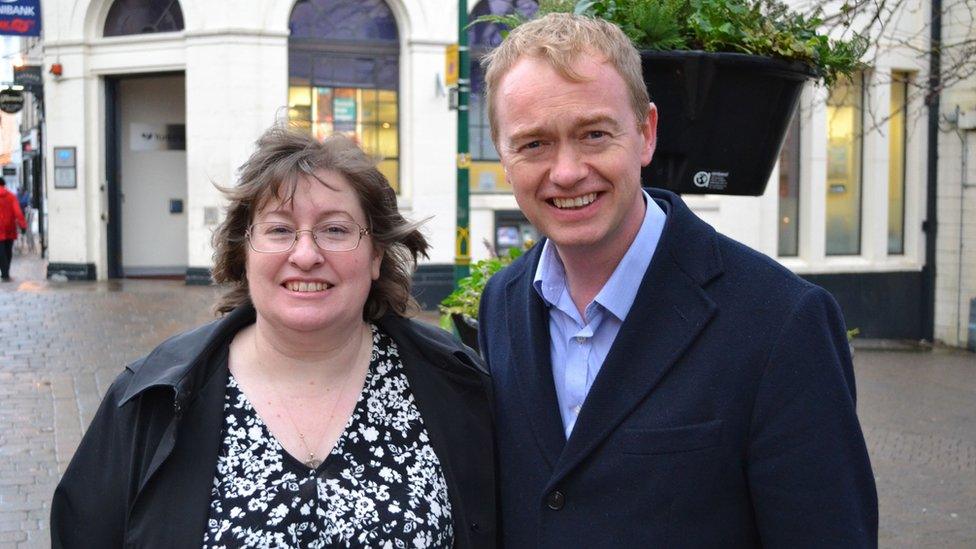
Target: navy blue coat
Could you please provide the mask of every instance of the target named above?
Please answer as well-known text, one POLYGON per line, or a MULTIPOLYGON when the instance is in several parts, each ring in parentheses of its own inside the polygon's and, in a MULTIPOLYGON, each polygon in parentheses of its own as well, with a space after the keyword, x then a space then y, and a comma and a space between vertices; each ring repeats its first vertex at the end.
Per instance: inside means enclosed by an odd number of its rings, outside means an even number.
POLYGON ((855 410, 855 384, 844 322, 836 303, 826 291, 797 277, 767 257, 715 232, 671 192, 648 190, 668 214, 664 231, 633 305, 587 397, 569 440, 564 436, 553 385, 546 307, 531 284, 542 248, 540 244, 490 280, 482 298, 479 333, 494 385, 502 538, 505 547, 871 547, 877 545, 877 494, 866 448, 855 410))

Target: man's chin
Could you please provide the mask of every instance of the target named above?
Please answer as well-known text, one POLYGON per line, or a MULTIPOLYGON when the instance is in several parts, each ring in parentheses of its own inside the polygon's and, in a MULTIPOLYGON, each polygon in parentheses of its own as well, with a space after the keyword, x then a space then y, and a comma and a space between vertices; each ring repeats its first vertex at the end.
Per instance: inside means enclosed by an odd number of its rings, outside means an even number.
POLYGON ((602 240, 599 236, 589 231, 568 230, 566 231, 554 231, 547 237, 560 251, 579 251, 584 252, 598 248, 602 240))

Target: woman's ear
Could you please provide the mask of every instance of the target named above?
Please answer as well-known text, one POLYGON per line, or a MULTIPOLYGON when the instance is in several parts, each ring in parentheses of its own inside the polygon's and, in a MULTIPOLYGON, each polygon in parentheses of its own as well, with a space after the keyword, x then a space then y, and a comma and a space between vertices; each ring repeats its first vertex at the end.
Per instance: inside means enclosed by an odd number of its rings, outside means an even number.
POLYGON ((379 247, 375 247, 373 252, 373 256, 371 260, 371 276, 373 281, 377 280, 380 275, 380 269, 381 265, 384 255, 384 250, 379 247))

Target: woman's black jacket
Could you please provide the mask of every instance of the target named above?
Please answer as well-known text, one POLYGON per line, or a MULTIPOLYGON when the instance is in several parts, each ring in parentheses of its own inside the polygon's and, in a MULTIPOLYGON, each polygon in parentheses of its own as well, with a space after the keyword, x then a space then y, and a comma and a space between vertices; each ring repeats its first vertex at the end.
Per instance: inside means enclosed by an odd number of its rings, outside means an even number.
MULTIPOLYGON (((52 547, 104 548, 113 547, 200 547, 203 539, 220 441, 224 396, 228 375, 225 361, 214 359, 239 330, 255 321, 254 308, 244 307, 231 312, 228 316, 167 340, 145 357, 128 366, 110 387, 54 494, 51 516, 52 547)), ((407 378, 446 477, 452 509, 456 548, 495 547, 495 490, 494 459, 488 374, 474 353, 437 328, 389 314, 376 323, 397 343, 407 378)))

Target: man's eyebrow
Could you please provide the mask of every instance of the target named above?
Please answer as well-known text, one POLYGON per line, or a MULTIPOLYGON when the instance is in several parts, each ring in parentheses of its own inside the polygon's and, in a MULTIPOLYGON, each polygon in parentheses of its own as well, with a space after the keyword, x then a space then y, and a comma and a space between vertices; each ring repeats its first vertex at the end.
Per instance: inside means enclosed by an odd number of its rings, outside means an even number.
MULTIPOLYGON (((610 127, 611 131, 616 132, 621 131, 621 127, 615 118, 606 114, 597 114, 589 116, 584 116, 574 121, 574 126, 579 127, 586 127, 604 124, 610 127)), ((507 140, 507 143, 513 143, 542 136, 546 133, 546 129, 536 126, 516 130, 507 140)))
POLYGON ((610 126, 613 131, 620 131, 620 126, 614 118, 608 115, 601 115, 603 114, 580 118, 575 125, 583 127, 604 124, 610 126))
POLYGON ((545 133, 541 127, 529 127, 516 130, 513 134, 508 137, 507 142, 512 143, 531 138, 537 138, 545 133))

